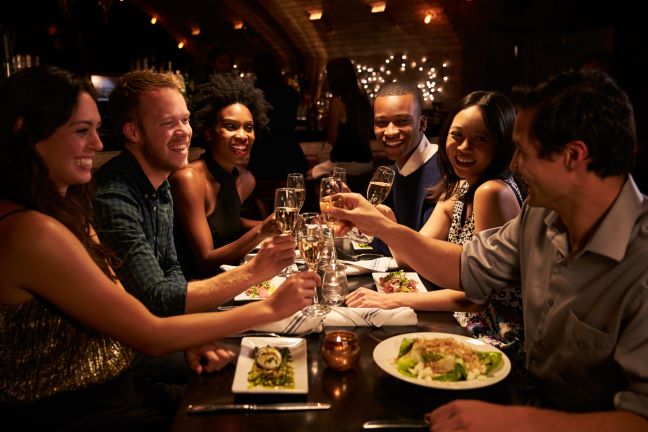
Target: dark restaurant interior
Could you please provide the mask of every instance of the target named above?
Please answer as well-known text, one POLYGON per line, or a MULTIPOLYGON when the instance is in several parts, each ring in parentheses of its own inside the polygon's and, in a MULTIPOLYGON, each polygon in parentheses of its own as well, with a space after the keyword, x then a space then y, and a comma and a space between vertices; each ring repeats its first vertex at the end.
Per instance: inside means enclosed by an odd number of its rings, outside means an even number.
POLYGON ((56 430, 242 430, 354 431, 362 429, 440 430, 467 419, 505 430, 644 430, 648 426, 646 220, 648 113, 643 54, 647 53, 641 2, 584 0, 24 0, 0 3, 0 190, 0 335, 0 417, 21 419, 17 426, 79 425, 56 430), (362 102, 336 92, 331 65, 338 59, 351 70, 351 87, 362 102), (366 158, 334 159, 338 143, 361 145, 366 158), (74 98, 66 102, 55 87, 61 76, 74 82, 74 98), (55 129, 29 116, 52 119, 66 116, 55 129), (440 362, 446 367, 439 375, 423 365, 440 362), (569 69, 545 87, 535 85, 569 69), (129 423, 166 426, 128 429, 129 423), (565 146, 552 153, 554 140, 565 146))
MULTIPOLYGON (((427 136, 435 136, 447 110, 461 96, 477 89, 508 91, 516 84, 533 84, 565 68, 596 67, 609 71, 629 94, 635 107, 640 149, 635 175, 640 186, 646 185, 646 174, 639 167, 645 164, 645 85, 640 85, 644 70, 638 66, 642 50, 640 15, 635 2, 614 3, 582 0, 524 1, 502 0, 391 0, 384 2, 364 0, 290 0, 148 1, 76 0, 3 2, 0 23, 3 41, 3 76, 28 64, 47 63, 94 75, 113 77, 138 67, 177 71, 185 78, 188 93, 205 74, 208 49, 214 46, 225 48, 232 54, 238 71, 249 74, 255 54, 268 50, 278 57, 285 79, 302 94, 298 125, 301 141, 321 141, 321 126, 318 121, 327 94, 323 84, 323 69, 328 59, 346 55, 364 68, 358 79, 376 83, 393 66, 394 72, 424 82, 433 67, 437 77, 426 82, 431 91, 425 111, 429 119, 427 136), (392 56, 406 57, 399 66, 394 63, 392 56)), ((113 149, 114 145, 107 136, 106 149, 113 149)))

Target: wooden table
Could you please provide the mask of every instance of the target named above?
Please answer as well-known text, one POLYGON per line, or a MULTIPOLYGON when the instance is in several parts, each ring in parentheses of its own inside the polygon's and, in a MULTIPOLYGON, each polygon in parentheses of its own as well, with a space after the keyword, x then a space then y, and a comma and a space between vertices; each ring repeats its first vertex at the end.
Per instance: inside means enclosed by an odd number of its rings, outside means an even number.
MULTIPOLYGON (((308 368, 309 391, 307 395, 234 395, 231 390, 236 365, 229 365, 220 372, 196 377, 188 384, 172 426, 174 431, 360 431, 365 421, 376 419, 421 419, 425 413, 451 400, 469 398, 507 404, 520 402, 515 390, 515 384, 511 375, 501 382, 486 388, 471 390, 438 390, 406 383, 386 373, 376 365, 373 359, 373 350, 380 341, 399 334, 424 331, 449 333, 465 335, 465 331, 449 312, 417 312, 419 323, 416 327, 391 327, 375 328, 361 327, 349 328, 359 335, 361 346, 361 356, 357 366, 348 372, 338 372, 327 367, 319 352, 324 333, 306 336, 308 348, 307 360, 308 368), (325 411, 208 414, 188 415, 185 408, 189 404, 205 404, 300 402, 329 402, 333 409, 325 411)), ((352 288, 370 285, 371 275, 350 278, 352 288)), ((240 339, 226 339, 225 343, 230 344, 234 350, 240 348, 240 339)), ((334 330, 340 327, 327 327, 324 332, 334 330)))

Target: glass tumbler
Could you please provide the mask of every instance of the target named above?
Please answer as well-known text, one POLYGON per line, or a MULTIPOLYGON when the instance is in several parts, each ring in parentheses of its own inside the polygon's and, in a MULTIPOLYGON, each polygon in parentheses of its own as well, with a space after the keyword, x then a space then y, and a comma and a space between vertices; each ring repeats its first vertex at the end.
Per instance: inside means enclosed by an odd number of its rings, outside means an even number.
POLYGON ((348 290, 347 278, 345 272, 346 268, 343 264, 335 263, 324 268, 321 287, 321 293, 322 303, 323 303, 329 306, 339 306, 343 304, 348 290))

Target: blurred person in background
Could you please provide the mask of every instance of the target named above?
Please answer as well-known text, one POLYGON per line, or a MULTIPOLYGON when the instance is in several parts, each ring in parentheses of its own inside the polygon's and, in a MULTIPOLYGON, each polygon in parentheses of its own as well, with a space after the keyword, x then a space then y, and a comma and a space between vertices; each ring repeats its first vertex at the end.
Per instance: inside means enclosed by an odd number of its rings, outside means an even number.
POLYGON ((308 167, 308 162, 297 138, 296 131, 297 111, 300 100, 300 94, 285 82, 276 58, 271 52, 263 51, 255 56, 253 63, 253 72, 256 77, 255 86, 263 91, 264 96, 271 107, 267 113, 269 120, 268 127, 260 130, 250 156, 250 161, 247 167, 254 175, 257 180, 278 180, 285 179, 288 173, 299 173, 306 174, 308 167))
POLYGON ((330 59, 326 67, 326 80, 328 88, 332 95, 329 104, 326 122, 326 143, 331 147, 329 159, 313 167, 309 174, 313 177, 320 177, 328 174, 334 166, 342 167, 351 175, 370 173, 373 169, 373 158, 370 146, 371 128, 371 108, 368 98, 358 85, 356 71, 350 59, 346 57, 330 59))

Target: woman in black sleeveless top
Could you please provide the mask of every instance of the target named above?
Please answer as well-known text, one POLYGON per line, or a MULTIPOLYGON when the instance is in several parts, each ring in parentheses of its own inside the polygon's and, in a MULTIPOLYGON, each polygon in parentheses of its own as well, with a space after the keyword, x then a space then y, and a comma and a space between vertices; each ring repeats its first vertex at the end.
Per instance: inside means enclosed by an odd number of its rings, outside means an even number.
POLYGON ((264 128, 268 121, 266 113, 269 107, 260 90, 254 88, 252 81, 232 74, 221 74, 212 77, 210 81, 199 86, 190 104, 191 122, 195 137, 205 145, 206 151, 200 159, 193 162, 187 167, 176 172, 170 179, 174 201, 176 245, 183 271, 189 280, 215 274, 222 264, 236 264, 263 239, 279 232, 271 216, 262 222, 242 218, 240 212, 242 202, 251 195, 256 183, 253 174, 245 168, 255 136, 255 131, 264 128))

